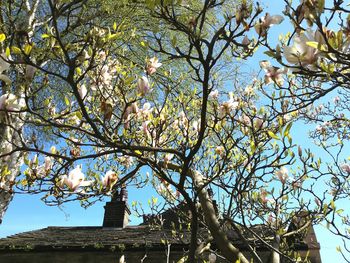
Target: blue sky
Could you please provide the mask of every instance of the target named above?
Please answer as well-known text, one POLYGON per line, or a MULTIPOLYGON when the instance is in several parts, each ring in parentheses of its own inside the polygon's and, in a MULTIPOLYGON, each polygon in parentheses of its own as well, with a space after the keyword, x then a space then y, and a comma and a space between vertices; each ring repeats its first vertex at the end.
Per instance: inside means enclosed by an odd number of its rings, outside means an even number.
MULTIPOLYGON (((23 195, 16 195, 7 212, 0 228, 0 237, 4 237, 10 235, 21 232, 51 226, 66 226, 101 225, 103 220, 104 207, 104 202, 100 202, 87 209, 81 208, 78 203, 73 203, 65 204, 62 208, 45 206, 38 195, 33 196, 23 195)), ((316 229, 317 238, 321 244, 321 253, 323 262, 344 262, 341 256, 335 249, 336 245, 341 243, 340 239, 331 235, 323 226, 317 226, 316 229)), ((129 204, 134 200, 144 200, 144 203, 147 204, 147 199, 151 198, 153 192, 148 188, 145 189, 129 189, 129 204)), ((265 4, 269 6, 269 12, 272 14, 280 14, 283 9, 283 1, 270 1, 264 0, 265 4)), ((273 37, 277 40, 279 34, 288 32, 289 24, 285 21, 280 25, 274 26, 271 32, 273 37)), ((300 140, 299 143, 302 143, 308 147, 313 147, 310 141, 305 140, 305 133, 299 132, 304 129, 298 129, 298 127, 294 127, 294 133, 296 138, 300 140)), ((140 220, 133 216, 131 224, 139 224, 140 220)), ((258 63, 248 65, 258 71, 258 63)), ((260 55, 261 60, 267 58, 260 55)))

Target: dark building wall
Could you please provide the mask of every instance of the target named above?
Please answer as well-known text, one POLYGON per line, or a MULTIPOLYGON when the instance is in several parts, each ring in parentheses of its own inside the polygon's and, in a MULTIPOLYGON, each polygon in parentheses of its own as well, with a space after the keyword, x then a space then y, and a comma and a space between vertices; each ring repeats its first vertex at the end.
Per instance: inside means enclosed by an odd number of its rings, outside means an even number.
MULTIPOLYGON (((114 253, 112 252, 46 252, 40 253, 36 252, 24 253, 0 254, 0 262, 3 263, 118 263, 121 255, 125 255, 125 261, 128 263, 136 263, 141 262, 141 259, 145 257, 145 253, 147 256, 143 262, 146 263, 160 263, 167 262, 166 251, 162 251, 164 252, 154 251, 147 253, 137 251, 137 252, 114 253)), ((182 252, 172 252, 170 258, 170 262, 177 262, 182 258, 183 254, 182 252)), ((221 261, 217 261, 218 263, 221 261)))
MULTIPOLYGON (((118 252, 99 251, 95 252, 63 252, 65 251, 57 252, 19 252, 0 254, 0 262, 3 263, 118 263, 121 255, 124 255, 126 263, 137 263, 144 259, 142 263, 160 263, 167 262, 166 250, 165 247, 163 251, 148 251, 147 253, 143 251, 125 251, 124 253, 118 252)), ((172 251, 170 255, 170 262, 178 262, 183 256, 183 252, 179 251, 172 251)), ((268 263, 269 253, 260 251, 259 254, 264 263, 268 263)), ((226 263, 229 261, 219 259, 215 262, 220 263, 226 263)), ((304 261, 302 262, 319 263, 322 261, 316 261, 311 259, 310 261, 304 261)), ((306 251, 300 253, 302 257, 306 255, 306 251)), ((291 262, 282 259, 281 263, 291 262)), ((242 252, 246 255, 250 253, 242 252)), ((204 261, 197 261, 202 263, 204 261)))

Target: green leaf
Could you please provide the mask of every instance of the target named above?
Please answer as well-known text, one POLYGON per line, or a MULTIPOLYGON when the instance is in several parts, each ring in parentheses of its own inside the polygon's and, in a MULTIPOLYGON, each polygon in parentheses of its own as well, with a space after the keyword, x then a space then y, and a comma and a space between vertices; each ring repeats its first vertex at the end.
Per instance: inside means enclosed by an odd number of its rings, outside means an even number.
POLYGON ((44 105, 47 106, 48 106, 50 102, 52 99, 50 98, 46 98, 44 101, 44 105))
POLYGON ((314 41, 307 41, 306 43, 307 45, 316 49, 318 49, 319 45, 319 43, 314 41))
POLYGON ((268 135, 272 138, 278 140, 280 139, 278 136, 271 131, 268 131, 268 135))
POLYGON ((113 24, 113 30, 115 31, 117 29, 117 25, 115 21, 113 24))
POLYGON ((51 36, 47 34, 43 34, 41 35, 42 39, 49 38, 51 36))
POLYGON ((77 75, 81 75, 82 73, 82 71, 80 67, 77 67, 76 70, 77 75))
POLYGON ((82 120, 83 117, 81 112, 79 111, 78 110, 75 114, 79 120, 82 120))
POLYGON ((9 57, 10 55, 10 48, 8 47, 6 47, 6 52, 5 50, 6 57, 9 57))
POLYGON ((70 104, 70 102, 67 96, 66 98, 65 96, 64 101, 67 106, 71 105, 70 104))
POLYGON ((111 40, 116 40, 121 34, 119 31, 118 33, 112 34, 111 33, 108 37, 108 40, 113 41, 111 40))
POLYGON ((12 48, 11 46, 11 50, 14 54, 18 54, 17 55, 22 53, 21 49, 17 47, 13 46, 12 48))
POLYGON ((265 51, 264 54, 270 57, 275 58, 275 53, 271 51, 265 51))
POLYGON ((171 45, 175 47, 177 42, 177 39, 175 35, 171 38, 171 45))
POLYGON ((290 132, 290 130, 292 126, 293 123, 291 122, 289 123, 288 123, 284 131, 284 136, 288 136, 290 132))
POLYGON ((5 41, 6 37, 6 35, 2 33, 0 35, 0 42, 1 42, 5 41))
POLYGON ((33 47, 32 45, 28 44, 27 43, 24 47, 24 52, 27 56, 28 55, 30 54, 33 47))

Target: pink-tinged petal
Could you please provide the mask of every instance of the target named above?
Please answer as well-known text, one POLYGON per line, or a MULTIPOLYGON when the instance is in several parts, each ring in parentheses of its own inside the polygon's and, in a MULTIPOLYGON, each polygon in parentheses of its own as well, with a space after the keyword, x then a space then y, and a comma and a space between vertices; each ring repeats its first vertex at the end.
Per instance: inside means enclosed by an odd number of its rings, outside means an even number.
POLYGON ((247 46, 250 44, 251 40, 246 36, 245 36, 242 41, 242 45, 247 46))
POLYGON ((154 74, 158 68, 163 64, 158 62, 158 58, 154 57, 150 59, 147 64, 146 69, 147 73, 150 75, 154 74))
POLYGON ((256 32, 259 36, 265 36, 266 34, 266 29, 267 31, 266 27, 264 27, 262 23, 258 23, 254 25, 254 28, 256 32))
POLYGON ((283 184, 285 184, 288 178, 288 169, 284 167, 283 167, 279 170, 275 172, 277 173, 275 173, 278 178, 281 182, 283 184))
POLYGON ((279 86, 282 86, 284 82, 283 75, 281 74, 277 74, 274 80, 279 86))
POLYGON ((156 72, 156 68, 152 67, 150 67, 148 66, 146 70, 146 71, 148 75, 152 75, 156 72))
POLYGON ((44 168, 47 173, 50 169, 51 171, 52 165, 52 157, 47 156, 47 157, 44 158, 44 168))
POLYGON ((269 24, 280 24, 284 19, 284 17, 280 15, 272 15, 274 16, 270 16, 269 19, 269 24))
POLYGON ((147 94, 150 90, 150 85, 148 80, 147 77, 144 76, 142 77, 138 80, 138 92, 141 93, 142 96, 147 94))
POLYGON ((219 95, 219 91, 216 89, 212 91, 211 91, 209 95, 209 98, 214 99, 218 99, 219 95))
POLYGON ((10 64, 6 61, 4 60, 8 60, 8 59, 5 53, 2 53, 0 56, 0 73, 2 73, 4 71, 9 70, 10 66, 10 64))
POLYGON ((342 170, 347 173, 350 174, 350 165, 348 164, 342 164, 341 167, 342 170))
POLYGON ((174 156, 174 154, 168 153, 167 153, 164 158, 164 162, 167 164, 174 156))
POLYGON ((262 61, 261 60, 259 64, 262 69, 266 69, 270 67, 271 67, 271 65, 269 61, 265 60, 262 61))
POLYGON ((298 52, 296 48, 292 46, 293 47, 285 47, 284 50, 284 55, 287 61, 291 64, 297 64, 299 63, 299 59, 297 54, 298 52))
POLYGON ((87 180, 89 181, 83 181, 79 183, 79 186, 81 186, 85 187, 90 186, 95 182, 91 180, 87 180))
POLYGON ((315 199, 314 199, 317 206, 320 206, 321 204, 320 200, 318 199, 320 198, 315 197, 315 199))
POLYGON ((11 79, 7 76, 3 74, 0 74, 0 80, 1 80, 8 84, 11 84, 11 79))
POLYGON ((265 75, 264 79, 264 83, 267 85, 271 83, 273 83, 273 79, 267 75, 265 75))
POLYGON ((87 89, 85 85, 81 85, 78 89, 79 94, 81 99, 85 99, 85 98, 87 94, 87 89))
POLYGON ((217 258, 215 254, 211 253, 208 258, 209 262, 210 263, 216 263, 217 258))

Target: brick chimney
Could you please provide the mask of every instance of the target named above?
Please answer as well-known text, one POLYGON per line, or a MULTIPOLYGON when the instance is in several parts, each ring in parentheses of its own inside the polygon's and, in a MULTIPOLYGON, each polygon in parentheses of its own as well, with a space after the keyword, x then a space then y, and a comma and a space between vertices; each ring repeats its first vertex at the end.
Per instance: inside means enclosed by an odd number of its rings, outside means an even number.
POLYGON ((119 192, 118 189, 115 194, 112 197, 110 202, 107 202, 105 206, 104 205, 105 210, 103 223, 103 227, 109 227, 122 228, 126 227, 129 221, 130 210, 127 203, 127 192, 126 188, 122 188, 119 192))

